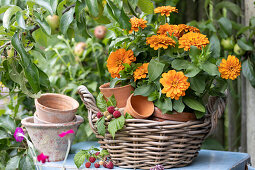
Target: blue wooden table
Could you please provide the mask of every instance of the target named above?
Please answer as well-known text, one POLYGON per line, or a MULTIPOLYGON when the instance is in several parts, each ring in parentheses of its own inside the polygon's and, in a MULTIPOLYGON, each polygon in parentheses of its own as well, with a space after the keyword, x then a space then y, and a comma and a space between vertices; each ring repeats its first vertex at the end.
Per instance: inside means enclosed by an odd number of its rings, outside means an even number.
MULTIPOLYGON (((250 156, 246 153, 231 152, 221 151, 205 150, 201 150, 198 156, 191 165, 181 168, 174 168, 170 170, 230 170, 228 169, 235 170, 245 170, 246 165, 250 165, 250 156)), ((67 161, 66 162, 65 166, 65 170, 70 170, 77 169, 73 161, 74 155, 76 153, 81 149, 88 149, 92 146, 97 147, 99 148, 99 144, 96 142, 84 142, 73 145, 67 161)), ((42 170, 58 170, 62 169, 62 163, 64 162, 60 161, 62 162, 49 162, 42 165, 43 166, 42 170)), ((121 170, 123 170, 123 168, 114 167, 114 169, 121 170)), ((84 163, 80 169, 85 169, 84 163)), ((250 167, 249 170, 254 170, 254 168, 250 167)), ((97 168, 100 169, 106 169, 104 168, 97 168)), ((94 169, 96 168, 92 168, 90 169, 94 169)))

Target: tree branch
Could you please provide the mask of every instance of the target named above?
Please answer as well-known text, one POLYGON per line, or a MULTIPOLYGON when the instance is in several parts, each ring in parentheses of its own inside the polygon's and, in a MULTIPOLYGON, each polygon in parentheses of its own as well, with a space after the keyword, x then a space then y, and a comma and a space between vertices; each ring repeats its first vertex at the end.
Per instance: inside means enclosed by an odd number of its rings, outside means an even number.
POLYGON ((75 7, 75 4, 73 4, 69 6, 61 13, 63 14, 70 10, 71 8, 75 7))

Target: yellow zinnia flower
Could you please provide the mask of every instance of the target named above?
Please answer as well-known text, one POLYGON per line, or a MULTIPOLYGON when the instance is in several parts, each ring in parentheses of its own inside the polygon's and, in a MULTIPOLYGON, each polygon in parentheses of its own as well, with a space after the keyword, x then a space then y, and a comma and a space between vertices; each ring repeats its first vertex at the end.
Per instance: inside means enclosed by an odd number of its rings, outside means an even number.
POLYGON ((161 16, 166 15, 167 17, 170 16, 170 13, 174 12, 178 13, 178 9, 175 8, 177 7, 167 6, 160 6, 162 7, 158 7, 154 9, 154 13, 161 13, 161 16))
POLYGON ((131 33, 134 31, 137 32, 139 31, 139 27, 143 29, 148 26, 146 25, 147 21, 143 19, 139 19, 139 18, 134 17, 132 18, 131 18, 129 22, 131 23, 131 30, 128 32, 131 33))
POLYGON ((221 77, 225 79, 231 79, 233 80, 237 78, 240 74, 241 68, 241 64, 239 60, 239 59, 234 56, 229 55, 227 59, 226 61, 226 59, 222 59, 222 63, 221 61, 219 68, 218 66, 219 70, 220 74, 221 72, 221 77))
POLYGON ((179 48, 184 48, 185 51, 188 51, 189 50, 191 46, 195 46, 200 49, 202 49, 202 47, 205 47, 208 43, 209 45, 209 41, 205 34, 204 35, 200 33, 189 32, 189 33, 183 35, 179 40, 179 48))
POLYGON ((180 95, 181 96, 185 96, 185 91, 189 88, 190 84, 187 80, 188 80, 188 77, 185 76, 183 72, 176 72, 175 70, 171 70, 166 73, 164 73, 162 74, 162 78, 160 79, 160 83, 162 84, 164 88, 162 89, 162 93, 165 93, 167 97, 169 97, 172 99, 179 100, 180 95))
POLYGON ((107 60, 107 66, 108 70, 110 73, 112 78, 116 78, 116 77, 120 78, 119 72, 125 68, 123 65, 125 63, 129 64, 129 66, 132 62, 136 61, 136 56, 135 58, 132 50, 125 51, 127 50, 124 49, 119 49, 114 52, 112 52, 107 60))
POLYGON ((133 74, 134 78, 134 82, 135 81, 138 79, 146 78, 147 75, 146 75, 148 72, 148 67, 149 63, 144 63, 144 64, 136 69, 133 74))
POLYGON ((172 38, 165 35, 154 35, 145 39, 147 40, 146 43, 150 45, 151 48, 154 48, 154 50, 159 50, 157 49, 161 48, 167 49, 169 47, 167 46, 172 46, 174 47, 176 43, 172 38))

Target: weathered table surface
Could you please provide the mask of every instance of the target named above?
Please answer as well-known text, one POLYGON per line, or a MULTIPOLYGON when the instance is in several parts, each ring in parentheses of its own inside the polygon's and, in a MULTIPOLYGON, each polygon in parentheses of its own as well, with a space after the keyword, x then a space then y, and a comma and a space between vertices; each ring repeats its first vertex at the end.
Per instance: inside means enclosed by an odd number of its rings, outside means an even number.
MULTIPOLYGON (((205 150, 201 150, 198 156, 191 165, 181 168, 174 168, 170 170, 229 170, 227 169, 236 170, 245 170, 245 166, 250 163, 250 157, 247 153, 229 152, 223 151, 205 150)), ((75 165, 73 160, 74 156, 74 153, 78 152, 81 149, 88 149, 92 146, 97 147, 99 148, 99 144, 96 142, 81 142, 83 143, 78 143, 73 145, 65 165, 65 170, 70 170, 77 169, 75 165)), ((42 165, 42 169, 45 170, 56 170, 63 169, 62 164, 64 162, 60 161, 62 162, 49 162, 42 165)), ((114 167, 114 169, 123 170, 123 168, 114 167)), ((83 163, 82 168, 79 169, 85 169, 85 167, 83 163)), ((104 168, 97 168, 100 169, 106 169, 104 168)), ((249 169, 254 169, 250 167, 249 169)), ((90 169, 94 169, 96 168, 92 168, 90 169)))

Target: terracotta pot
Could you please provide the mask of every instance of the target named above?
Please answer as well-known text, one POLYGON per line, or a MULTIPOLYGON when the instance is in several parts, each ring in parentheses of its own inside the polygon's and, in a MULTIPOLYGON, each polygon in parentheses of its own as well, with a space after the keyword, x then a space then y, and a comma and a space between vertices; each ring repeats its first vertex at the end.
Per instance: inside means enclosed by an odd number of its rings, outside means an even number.
POLYGON ((135 118, 140 119, 145 119, 149 117, 153 114, 154 110, 154 106, 153 102, 147 100, 147 97, 141 96, 140 95, 134 96, 133 94, 128 98, 127 103, 124 112, 124 113, 128 113, 135 118))
POLYGON ((110 88, 110 83, 106 83, 106 84, 101 85, 99 88, 101 92, 104 96, 109 98, 110 97, 113 95, 114 95, 117 103, 117 107, 120 108, 122 108, 126 106, 127 99, 128 99, 131 94, 132 91, 134 91, 134 88, 130 85, 128 85, 120 87, 110 88))
MULTIPOLYGON (((34 113, 34 123, 39 124, 51 124, 51 122, 49 122, 42 120, 38 117, 37 113, 34 113)), ((73 120, 70 122, 75 122, 77 120, 76 115, 73 120)))
POLYGON ((76 134, 69 134, 66 136, 62 138, 58 136, 61 133, 68 130, 72 129, 76 133, 78 128, 80 125, 84 120, 81 116, 76 116, 77 120, 74 122, 58 124, 38 124, 34 123, 34 118, 32 117, 28 117, 24 119, 20 122, 24 125, 35 147, 39 152, 49 156, 49 160, 53 162, 56 161, 60 161, 64 160, 64 159, 68 145, 68 139, 70 136, 70 138, 72 142, 76 134))
POLYGON ((36 99, 35 100, 36 111, 39 118, 44 121, 52 123, 65 123, 70 122, 74 119, 75 115, 76 112, 79 106, 79 103, 74 99, 68 96, 60 94, 50 93, 44 93, 46 94, 42 94, 40 98, 36 99))
POLYGON ((196 120, 196 117, 194 113, 184 112, 180 113, 176 112, 173 112, 173 114, 166 114, 168 113, 163 114, 159 108, 155 107, 155 110, 153 116, 159 119, 158 120, 158 121, 171 120, 175 121, 186 122, 190 120, 196 120))

